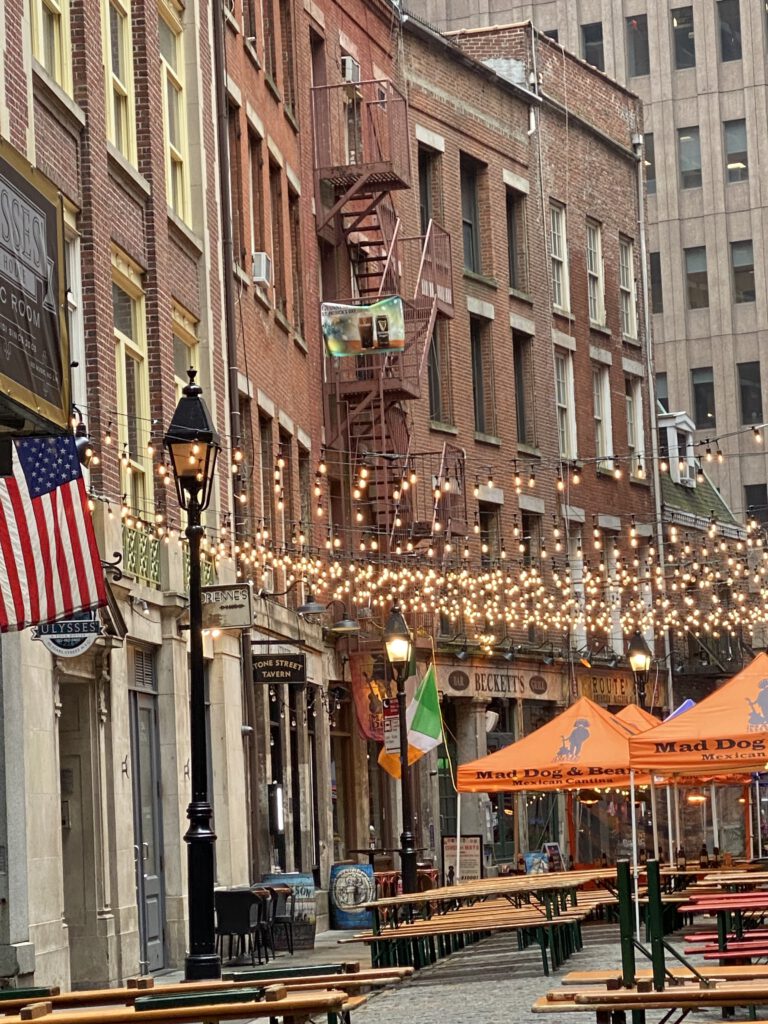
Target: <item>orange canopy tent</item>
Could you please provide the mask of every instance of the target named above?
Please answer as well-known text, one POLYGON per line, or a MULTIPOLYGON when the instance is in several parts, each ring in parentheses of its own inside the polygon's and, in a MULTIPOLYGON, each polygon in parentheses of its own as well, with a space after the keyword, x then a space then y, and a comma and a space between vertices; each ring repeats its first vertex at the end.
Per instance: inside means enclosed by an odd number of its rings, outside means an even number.
POLYGON ((660 719, 656 717, 637 704, 628 704, 613 716, 633 733, 640 733, 646 731, 651 728, 657 727, 660 723, 660 719))
POLYGON ((629 738, 630 766, 635 769, 648 769, 659 775, 716 776, 727 773, 763 770, 768 762, 768 655, 760 654, 744 669, 686 713, 629 738))
POLYGON ((457 788, 459 792, 475 792, 548 791, 608 786, 626 786, 630 782, 629 759, 629 731, 608 712, 583 696, 554 719, 518 741, 478 760, 459 766, 457 788))

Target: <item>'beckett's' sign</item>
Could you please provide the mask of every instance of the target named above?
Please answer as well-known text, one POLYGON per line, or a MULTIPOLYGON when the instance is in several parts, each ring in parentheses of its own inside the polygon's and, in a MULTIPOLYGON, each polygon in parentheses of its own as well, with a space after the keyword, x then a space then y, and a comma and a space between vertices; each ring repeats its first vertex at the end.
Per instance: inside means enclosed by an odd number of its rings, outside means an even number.
POLYGON ((521 666, 505 669, 490 667, 487 662, 474 663, 469 662, 459 666, 440 663, 436 665, 438 691, 450 696, 490 699, 494 697, 509 698, 522 698, 554 701, 560 703, 564 702, 564 676, 556 672, 545 672, 538 669, 521 666))

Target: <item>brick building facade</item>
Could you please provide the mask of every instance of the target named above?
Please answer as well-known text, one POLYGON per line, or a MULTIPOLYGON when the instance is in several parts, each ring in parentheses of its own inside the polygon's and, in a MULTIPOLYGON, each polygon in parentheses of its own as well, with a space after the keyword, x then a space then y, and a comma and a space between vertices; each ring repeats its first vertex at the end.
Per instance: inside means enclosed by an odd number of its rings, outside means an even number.
MULTIPOLYGON (((89 472, 101 551, 122 551, 124 579, 113 583, 106 637, 82 658, 64 663, 25 636, 3 639, 4 709, 25 727, 4 737, 5 806, 25 826, 4 838, 12 868, 2 935, 20 975, 62 984, 113 983, 128 975, 180 963, 186 943, 186 859, 182 836, 188 784, 187 640, 182 631, 187 576, 178 513, 162 481, 161 439, 189 364, 195 365, 224 442, 215 503, 208 513, 208 578, 254 582, 255 622, 251 636, 206 638, 218 883, 245 883, 271 870, 318 872, 325 887, 331 863, 370 843, 395 848, 400 828, 397 787, 375 764, 378 750, 360 712, 382 680, 381 622, 394 594, 387 572, 465 572, 497 581, 480 615, 447 603, 444 616, 405 588, 422 663, 434 649, 449 739, 416 771, 418 846, 438 861, 441 837, 457 827, 448 761, 466 760, 541 724, 580 686, 607 704, 622 704, 630 690, 618 615, 572 631, 556 628, 557 573, 572 572, 576 591, 597 531, 605 544, 635 528, 641 549, 655 515, 649 479, 643 260, 635 135, 643 130, 638 101, 527 29, 446 40, 384 0, 236 0, 222 12, 223 89, 217 93, 215 5, 173 0, 64 4, 52 20, 34 0, 30 17, 21 1, 4 6, 0 132, 60 187, 66 212, 74 400, 101 457, 89 472), (330 357, 321 332, 320 303, 359 305, 392 294, 403 298, 405 346, 401 354, 330 357), (252 651, 306 654, 307 686, 253 684, 252 651), (534 580, 528 619, 516 615, 515 585, 534 580), (343 611, 361 624, 354 638, 333 630, 343 611), (283 794, 285 828, 275 818, 269 783, 283 794), (341 585, 364 567, 376 582, 341 585)), ((471 797, 462 804, 463 831, 481 834, 488 866, 559 832, 552 803, 505 805, 471 797)))

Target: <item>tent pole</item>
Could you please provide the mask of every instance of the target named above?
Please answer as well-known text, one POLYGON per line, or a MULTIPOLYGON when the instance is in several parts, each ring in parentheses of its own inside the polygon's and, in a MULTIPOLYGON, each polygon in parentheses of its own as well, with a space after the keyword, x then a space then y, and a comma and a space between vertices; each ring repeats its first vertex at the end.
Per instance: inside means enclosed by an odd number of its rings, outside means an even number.
POLYGON ((676 842, 675 851, 682 847, 680 824, 680 800, 679 787, 677 782, 674 783, 674 789, 675 828, 676 842))
POLYGON ((635 774, 634 769, 630 769, 630 776, 631 821, 632 827, 632 855, 634 899, 635 909, 636 939, 640 941, 640 909, 638 887, 638 862, 637 839, 637 821, 635 797, 636 796, 635 785, 635 774))
POLYGON ((457 885, 460 881, 461 831, 461 793, 457 791, 456 826, 456 845, 455 868, 455 881, 457 885))
POLYGON ((745 854, 747 860, 751 860, 753 856, 752 819, 751 806, 751 787, 747 784, 742 784, 742 798, 744 801, 744 817, 745 843, 745 854))
POLYGON ((666 791, 667 813, 667 825, 669 848, 669 861, 670 865, 674 864, 675 856, 675 849, 673 835, 672 793, 672 786, 667 783, 666 791))
POLYGON ((762 859, 763 853, 762 843, 761 812, 760 789, 759 776, 754 779, 755 799, 755 812, 757 835, 757 842, 758 858, 762 859))
POLYGON ((719 839, 719 824, 718 819, 717 796, 715 784, 714 782, 710 784, 712 823, 713 847, 719 848, 720 844, 719 839))
POLYGON ((651 775, 650 786, 652 821, 654 852, 654 857, 658 862, 659 858, 659 840, 657 814, 657 795, 653 775, 651 775))
POLYGON ((572 857, 575 865, 576 859, 576 833, 574 817, 574 794, 572 790, 565 793, 566 803, 566 810, 569 856, 572 857))

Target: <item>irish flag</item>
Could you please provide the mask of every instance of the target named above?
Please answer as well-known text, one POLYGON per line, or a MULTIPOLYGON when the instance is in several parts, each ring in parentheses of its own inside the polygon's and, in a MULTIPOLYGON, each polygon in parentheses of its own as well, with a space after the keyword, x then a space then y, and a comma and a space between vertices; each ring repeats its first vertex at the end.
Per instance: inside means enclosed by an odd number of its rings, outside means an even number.
MULTIPOLYGON (((408 739, 408 763, 412 764, 424 755, 438 746, 442 741, 442 724, 434 665, 430 664, 429 668, 419 684, 412 700, 406 710, 407 735, 408 739)), ((378 757, 378 764, 393 777, 399 779, 401 774, 399 755, 386 752, 383 746, 378 757)))

